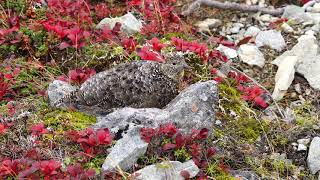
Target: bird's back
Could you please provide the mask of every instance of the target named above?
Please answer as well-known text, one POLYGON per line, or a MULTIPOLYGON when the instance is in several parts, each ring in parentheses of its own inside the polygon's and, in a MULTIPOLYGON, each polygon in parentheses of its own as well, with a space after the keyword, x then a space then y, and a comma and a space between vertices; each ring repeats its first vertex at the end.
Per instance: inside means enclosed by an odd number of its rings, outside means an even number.
POLYGON ((121 64, 113 68, 97 74, 89 79, 80 87, 78 99, 80 103, 89 106, 98 106, 103 109, 109 109, 129 106, 132 107, 156 107, 161 108, 171 101, 177 93, 177 81, 166 76, 164 72, 162 72, 160 63, 149 61, 139 61, 137 62, 133 62, 121 64))

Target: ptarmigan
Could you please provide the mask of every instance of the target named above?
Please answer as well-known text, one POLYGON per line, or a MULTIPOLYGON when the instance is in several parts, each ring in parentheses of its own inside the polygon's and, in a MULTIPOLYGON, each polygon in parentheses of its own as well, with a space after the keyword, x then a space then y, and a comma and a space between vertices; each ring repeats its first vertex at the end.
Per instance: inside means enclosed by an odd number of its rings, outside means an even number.
POLYGON ((183 57, 175 55, 168 58, 166 62, 162 63, 151 61, 139 61, 123 63, 105 71, 99 73, 91 77, 83 83, 79 89, 59 101, 59 103, 63 102, 72 104, 79 109, 79 107, 90 107, 91 111, 97 111, 94 113, 106 113, 113 109, 123 107, 146 108, 152 107, 161 108, 167 104, 177 95, 178 91, 177 87, 181 79, 183 70, 189 67, 184 60, 183 57))

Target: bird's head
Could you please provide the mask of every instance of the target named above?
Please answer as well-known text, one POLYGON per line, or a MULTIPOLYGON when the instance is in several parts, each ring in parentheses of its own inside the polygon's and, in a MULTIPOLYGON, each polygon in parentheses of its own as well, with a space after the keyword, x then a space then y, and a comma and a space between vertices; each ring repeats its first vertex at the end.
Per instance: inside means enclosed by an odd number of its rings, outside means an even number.
POLYGON ((174 54, 166 57, 166 61, 162 64, 161 63, 161 68, 164 73, 170 78, 173 79, 178 80, 183 76, 184 70, 186 70, 190 69, 190 67, 185 61, 183 55, 178 54, 174 54))

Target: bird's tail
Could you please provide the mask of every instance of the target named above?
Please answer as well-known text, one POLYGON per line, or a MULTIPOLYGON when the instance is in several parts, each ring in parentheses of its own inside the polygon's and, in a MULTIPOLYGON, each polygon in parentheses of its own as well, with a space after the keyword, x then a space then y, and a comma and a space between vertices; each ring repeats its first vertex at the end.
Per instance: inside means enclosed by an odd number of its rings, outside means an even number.
POLYGON ((69 92, 71 93, 66 94, 60 99, 59 99, 52 104, 53 107, 66 107, 64 108, 71 106, 69 105, 73 105, 76 104, 79 92, 79 89, 76 89, 76 90, 69 92))

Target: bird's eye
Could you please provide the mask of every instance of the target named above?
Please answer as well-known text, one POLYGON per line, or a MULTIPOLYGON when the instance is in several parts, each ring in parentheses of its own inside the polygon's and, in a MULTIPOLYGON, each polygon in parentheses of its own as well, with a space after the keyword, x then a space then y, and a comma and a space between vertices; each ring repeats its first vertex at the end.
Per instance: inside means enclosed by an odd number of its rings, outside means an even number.
POLYGON ((176 63, 173 63, 173 65, 176 65, 176 63))

